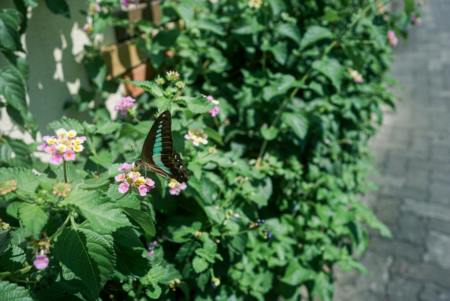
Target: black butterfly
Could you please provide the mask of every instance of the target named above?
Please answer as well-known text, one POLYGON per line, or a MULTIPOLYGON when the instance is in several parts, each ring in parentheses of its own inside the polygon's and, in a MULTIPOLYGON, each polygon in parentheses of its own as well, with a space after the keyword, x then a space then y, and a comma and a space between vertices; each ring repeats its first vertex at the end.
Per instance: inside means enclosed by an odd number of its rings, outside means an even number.
POLYGON ((173 149, 173 144, 171 128, 171 115, 169 111, 165 111, 159 115, 152 126, 145 140, 138 165, 151 170, 159 174, 176 180, 181 183, 188 181, 188 173, 180 156, 173 149))

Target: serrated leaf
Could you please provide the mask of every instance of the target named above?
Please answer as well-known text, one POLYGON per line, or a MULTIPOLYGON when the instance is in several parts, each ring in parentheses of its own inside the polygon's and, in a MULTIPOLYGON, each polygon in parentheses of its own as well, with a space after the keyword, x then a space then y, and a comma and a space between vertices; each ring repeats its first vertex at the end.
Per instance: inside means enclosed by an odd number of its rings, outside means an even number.
POLYGON ((59 120, 54 121, 49 124, 48 127, 53 130, 55 131, 61 128, 68 130, 74 129, 73 130, 77 131, 78 134, 83 133, 85 129, 84 128, 83 124, 77 120, 71 118, 65 117, 64 117, 59 120))
POLYGON ((44 211, 41 207, 35 204, 21 203, 20 208, 19 206, 18 212, 19 218, 25 231, 24 235, 31 235, 38 238, 42 230, 45 226, 48 220, 48 213, 44 211))
POLYGON ((154 218, 148 213, 138 210, 131 208, 123 208, 122 210, 133 220, 140 226, 149 237, 153 237, 156 233, 155 227, 154 224, 154 218))
POLYGON ((264 139, 269 141, 274 139, 277 137, 278 133, 278 129, 274 127, 266 127, 268 126, 264 124, 261 128, 261 133, 264 139))
POLYGON ((117 131, 121 128, 121 124, 117 122, 102 122, 97 128, 96 133, 104 135, 111 134, 117 131))
POLYGON ((98 153, 89 157, 90 160, 99 165, 102 166, 107 169, 111 166, 112 162, 112 153, 108 151, 102 151, 98 153))
POLYGON ((321 40, 326 39, 330 39, 334 37, 333 33, 326 28, 319 26, 312 26, 307 29, 307 30, 303 36, 303 37, 300 44, 300 49, 303 49, 321 40))
POLYGON ((95 191, 89 191, 78 189, 74 189, 64 201, 65 204, 71 204, 76 206, 84 217, 88 220, 92 228, 101 233, 108 234, 113 232, 117 229, 123 227, 130 226, 130 223, 125 215, 111 203, 105 202, 99 194, 95 191))
POLYGON ((288 127, 298 138, 302 139, 306 136, 308 124, 308 122, 304 115, 299 113, 283 113, 282 118, 283 121, 288 127))
POLYGON ((197 97, 183 97, 183 100, 185 100, 187 106, 190 111, 195 114, 200 114, 208 112, 211 107, 211 106, 205 99, 197 97))
POLYGON ((144 89, 147 92, 151 94, 156 97, 162 97, 164 96, 164 92, 162 88, 155 83, 151 81, 135 81, 137 80, 129 81, 128 80, 124 82, 130 83, 136 86, 137 87, 144 89))
POLYGON ((16 51, 21 49, 19 26, 21 25, 22 15, 17 10, 13 9, 2 9, 0 12, 0 50, 16 51))
POLYGON ((200 257, 196 256, 193 260, 192 263, 194 270, 196 273, 200 273, 204 271, 208 268, 209 265, 207 261, 204 259, 200 257))
POLYGON ((339 91, 340 89, 341 83, 344 76, 345 72, 344 68, 342 66, 337 60, 328 58, 325 58, 319 61, 315 61, 313 64, 313 68, 324 75, 329 79, 330 79, 335 88, 339 91))
POLYGON ((55 258, 60 261, 78 277, 82 280, 83 285, 85 286, 84 293, 90 299, 96 299, 100 290, 106 281, 111 278, 115 263, 115 254, 113 249, 111 236, 103 236, 91 230, 80 228, 79 230, 65 229, 59 237, 54 247, 55 258))
POLYGON ((280 35, 291 39, 300 45, 301 41, 301 37, 300 32, 298 28, 295 24, 289 23, 282 23, 276 27, 276 32, 280 35))
POLYGON ((26 101, 26 82, 21 73, 18 69, 11 65, 7 66, 7 67, 0 69, 0 94, 4 97, 8 114, 15 123, 22 128, 27 129, 34 129, 35 123, 28 109, 26 101))
POLYGON ((18 284, 8 282, 6 281, 0 281, 0 300, 5 301, 34 301, 31 297, 29 292, 23 287, 16 285, 18 284))

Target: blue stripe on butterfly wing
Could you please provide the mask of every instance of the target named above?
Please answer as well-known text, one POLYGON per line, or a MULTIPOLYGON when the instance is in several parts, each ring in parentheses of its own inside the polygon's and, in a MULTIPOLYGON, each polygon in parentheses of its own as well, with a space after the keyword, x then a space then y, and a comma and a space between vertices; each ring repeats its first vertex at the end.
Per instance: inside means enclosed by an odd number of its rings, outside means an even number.
POLYGON ((171 173, 170 169, 167 168, 161 160, 161 155, 153 155, 152 159, 155 165, 165 172, 169 174, 171 174, 171 173))

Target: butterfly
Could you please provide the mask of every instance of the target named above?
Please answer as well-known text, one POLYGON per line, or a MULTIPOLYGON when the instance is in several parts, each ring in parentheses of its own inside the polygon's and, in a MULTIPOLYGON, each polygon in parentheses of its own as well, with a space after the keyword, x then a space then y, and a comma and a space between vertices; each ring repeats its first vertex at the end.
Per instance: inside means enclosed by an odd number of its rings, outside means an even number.
POLYGON ((171 115, 169 111, 165 111, 159 115, 152 126, 144 142, 140 158, 138 165, 157 173, 163 176, 175 179, 180 183, 187 182, 189 175, 180 156, 173 149, 173 142, 171 128, 171 115))

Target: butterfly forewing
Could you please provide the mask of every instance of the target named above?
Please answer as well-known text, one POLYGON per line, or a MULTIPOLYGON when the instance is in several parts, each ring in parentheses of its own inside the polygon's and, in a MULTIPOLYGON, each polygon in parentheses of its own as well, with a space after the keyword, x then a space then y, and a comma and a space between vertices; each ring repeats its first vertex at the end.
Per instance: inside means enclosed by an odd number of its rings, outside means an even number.
POLYGON ((183 182, 187 181, 187 173, 180 156, 173 151, 173 143, 171 129, 171 115, 169 111, 165 111, 156 119, 144 143, 141 155, 141 161, 145 167, 150 169, 164 176, 175 178, 178 182, 183 182))

